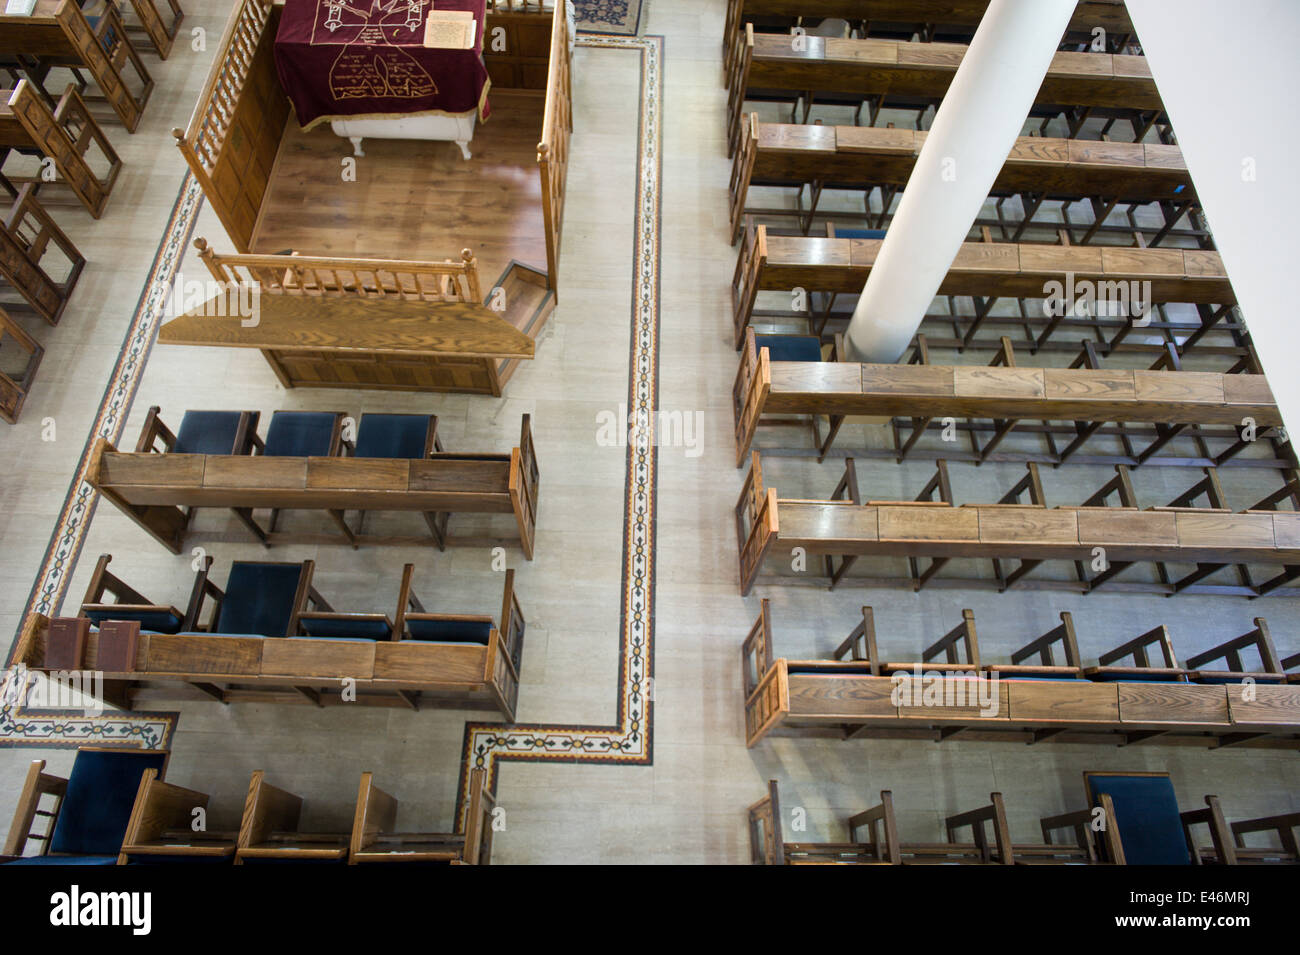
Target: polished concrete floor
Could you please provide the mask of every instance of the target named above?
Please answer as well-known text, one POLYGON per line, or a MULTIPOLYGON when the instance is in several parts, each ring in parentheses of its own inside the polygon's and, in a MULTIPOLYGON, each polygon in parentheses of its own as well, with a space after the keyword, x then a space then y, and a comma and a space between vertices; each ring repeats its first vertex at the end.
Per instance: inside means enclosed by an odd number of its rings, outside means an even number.
MULTIPOLYGON (((739 648, 764 596, 772 598, 778 656, 826 655, 850 631, 864 603, 874 605, 882 652, 893 658, 916 651, 974 609, 986 659, 1001 659, 1072 611, 1086 659, 1158 624, 1167 624, 1184 656, 1250 629, 1255 615, 1267 616, 1283 654, 1300 650, 1300 607, 1294 599, 1178 598, 840 588, 833 593, 806 582, 762 586, 748 599, 738 595, 732 512, 743 474, 734 468, 730 390, 737 360, 731 345, 729 287, 736 254, 728 242, 723 88, 719 66, 722 0, 654 0, 644 17, 643 34, 663 36, 662 217, 659 227, 658 407, 702 418, 698 444, 659 448, 655 508, 652 759, 626 765, 540 759, 498 761, 498 803, 506 810, 494 862, 742 863, 749 857, 744 808, 763 795, 767 778, 780 779, 784 805, 808 810, 807 840, 843 837, 843 819, 893 790, 904 837, 937 839, 943 815, 983 804, 992 790, 1004 793, 1016 838, 1035 838, 1038 817, 1082 806, 1081 771, 1091 769, 1168 770, 1185 809, 1216 792, 1231 819, 1300 809, 1300 760, 1286 751, 1208 751, 1152 744, 1130 747, 782 739, 744 747, 739 648)), ((597 440, 601 412, 615 412, 628 394, 641 57, 634 50, 580 46, 574 60, 575 128, 562 256, 560 303, 532 361, 515 374, 504 399, 283 390, 257 353, 157 346, 150 353, 122 435, 132 445, 150 404, 175 423, 186 408, 432 411, 450 449, 499 450, 515 443, 521 413, 532 413, 543 478, 536 560, 508 554, 528 623, 518 717, 524 725, 611 724, 618 713, 626 451, 597 440)), ((0 631, 15 633, 185 170, 169 131, 187 121, 212 56, 181 44, 166 63, 149 60, 159 82, 139 133, 108 127, 127 165, 102 221, 63 204, 54 211, 90 262, 61 326, 34 330, 48 351, 21 423, 0 432, 0 536, 0 631)), ((154 708, 178 712, 168 778, 211 795, 211 827, 235 823, 252 770, 305 798, 307 827, 348 826, 360 771, 401 800, 400 826, 428 830, 451 821, 468 720, 491 722, 495 714, 189 702, 154 708)), ((388 611, 395 602, 402 563, 415 560, 424 603, 455 610, 491 612, 501 588, 488 551, 285 546, 273 559, 316 559, 318 586, 339 608, 388 611)), ((79 601, 96 554, 113 553, 113 570, 157 600, 180 603, 188 592, 192 556, 173 556, 107 503, 96 510, 66 589, 65 611, 79 601)), ((15 744, 12 732, 0 750, 0 826, 10 818, 26 763, 39 757, 61 772, 72 762, 70 749, 15 744)), ((198 544, 215 557, 218 581, 232 560, 263 557, 216 513, 203 516, 198 544)), ((878 463, 861 468, 864 491, 876 499, 918 490, 927 468, 878 463)), ((785 459, 773 465, 769 483, 829 492, 841 465, 785 459)), ((1089 493, 1106 478, 1104 469, 1066 469, 1050 474, 1054 504, 1089 493)), ((964 468, 959 475, 973 500, 1015 482, 1022 468, 964 468)), ((1142 484, 1154 504, 1196 481, 1195 473, 1163 469, 1142 484)), ((216 0, 186 20, 216 40, 231 0, 216 0)), ((219 239, 222 228, 204 208, 194 234, 219 239)), ((190 254, 182 275, 204 279, 202 265, 190 254)))

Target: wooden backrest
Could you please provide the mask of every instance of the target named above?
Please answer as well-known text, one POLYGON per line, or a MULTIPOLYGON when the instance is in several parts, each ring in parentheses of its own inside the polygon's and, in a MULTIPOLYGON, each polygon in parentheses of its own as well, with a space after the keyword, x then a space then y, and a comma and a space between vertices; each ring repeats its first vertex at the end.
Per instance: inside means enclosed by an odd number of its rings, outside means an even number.
POLYGON ((249 253, 258 217, 291 108, 278 80, 272 47, 281 11, 275 0, 239 0, 216 49, 211 70, 186 130, 172 130, 180 149, 235 246, 240 251, 249 253))
POLYGON ((136 800, 124 837, 122 848, 123 855, 144 843, 158 841, 168 830, 191 829, 194 808, 207 808, 209 795, 160 780, 156 769, 145 769, 142 776, 136 800))
POLYGON ((266 783, 264 771, 258 770, 252 774, 244 809, 237 844, 239 848, 246 848, 268 841, 273 834, 279 832, 297 832, 302 806, 302 798, 266 783))
POLYGON ((264 293, 315 296, 342 296, 355 295, 365 298, 394 297, 427 301, 483 303, 475 257, 470 249, 462 249, 460 262, 449 259, 440 261, 388 260, 316 256, 215 253, 201 236, 194 241, 200 257, 214 278, 228 287, 257 286, 264 293))
POLYGON ((490 865, 493 836, 493 820, 496 802, 487 785, 488 773, 482 767, 470 770, 468 802, 466 812, 465 837, 462 860, 464 864, 479 865, 490 865))
POLYGON ((101 554, 97 561, 85 594, 82 601, 82 607, 106 604, 105 596, 112 596, 114 603, 137 605, 153 605, 149 599, 106 569, 113 558, 111 554, 101 554))
POLYGON ((394 831, 399 801, 373 784, 373 772, 362 772, 351 835, 350 852, 354 854, 375 843, 379 834, 394 831))
POLYGON ((1057 666, 1052 649, 1059 642, 1065 659, 1062 665, 1075 668, 1080 667, 1080 659, 1071 613, 1063 611, 1059 613, 1062 623, 1013 653, 1011 659, 1013 666, 1037 655, 1039 664, 1046 666, 1057 666))
POLYGON ((538 145, 538 154, 547 258, 547 270, 550 288, 556 289, 570 139, 573 123, 572 113, 570 33, 563 4, 557 4, 552 16, 552 25, 541 140, 538 145))
POLYGON ((1283 663, 1279 658, 1265 619, 1259 616, 1254 619, 1255 629, 1186 659, 1185 664, 1189 670, 1201 670, 1206 664, 1221 660, 1226 664, 1226 671, 1233 673, 1247 673, 1241 657, 1241 650, 1253 649, 1258 653, 1262 674, 1282 674, 1284 670, 1283 663))
POLYGON ((41 856, 47 853, 54 826, 67 786, 67 779, 43 772, 45 765, 45 760, 33 760, 29 767, 1 855, 8 857, 17 857, 23 855, 27 842, 33 840, 41 842, 41 856), (52 808, 40 809, 40 799, 47 795, 54 797, 56 801, 52 808), (38 817, 48 819, 48 824, 38 833, 34 827, 38 817))

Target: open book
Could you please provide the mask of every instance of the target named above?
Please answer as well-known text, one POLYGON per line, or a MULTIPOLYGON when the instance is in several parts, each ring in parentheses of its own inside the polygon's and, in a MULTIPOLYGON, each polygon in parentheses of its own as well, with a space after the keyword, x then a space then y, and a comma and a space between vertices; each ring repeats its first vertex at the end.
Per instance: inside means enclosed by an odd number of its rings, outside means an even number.
POLYGON ((433 10, 429 12, 425 27, 423 46, 427 48, 456 49, 472 49, 475 43, 476 31, 476 22, 471 11, 443 11, 433 10))

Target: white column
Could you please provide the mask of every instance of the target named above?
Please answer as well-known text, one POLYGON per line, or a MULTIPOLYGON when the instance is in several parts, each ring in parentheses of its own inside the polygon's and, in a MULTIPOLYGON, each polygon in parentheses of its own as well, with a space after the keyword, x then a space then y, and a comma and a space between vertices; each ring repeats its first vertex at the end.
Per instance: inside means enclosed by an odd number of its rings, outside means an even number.
POLYGON ((1075 7, 1077 0, 992 0, 946 94, 941 103, 853 315, 846 337, 849 358, 859 361, 894 363, 903 355, 958 252, 1024 124, 1075 7))

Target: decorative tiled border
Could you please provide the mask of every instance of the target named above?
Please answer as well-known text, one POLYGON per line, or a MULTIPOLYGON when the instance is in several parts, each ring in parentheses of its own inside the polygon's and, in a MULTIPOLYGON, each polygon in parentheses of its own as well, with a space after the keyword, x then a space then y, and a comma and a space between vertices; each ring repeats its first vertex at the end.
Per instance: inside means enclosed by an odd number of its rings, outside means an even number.
MULTIPOLYGON (((628 443, 621 589, 620 643, 616 722, 609 726, 477 723, 466 724, 459 803, 463 808, 470 768, 486 768, 494 791, 497 768, 502 761, 592 762, 635 765, 652 763, 654 605, 657 449, 628 443)), ((579 46, 638 51, 641 57, 641 76, 628 398, 629 420, 655 420, 658 386, 658 363, 663 61, 663 36, 630 37, 583 34, 577 40, 579 46)))
MULTIPOLYGON (((493 789, 501 760, 646 764, 652 762, 654 575, 657 449, 630 444, 627 452, 616 721, 610 726, 471 723, 466 725, 461 785, 462 802, 471 766, 487 768, 493 789)), ((78 556, 97 496, 85 480, 90 448, 99 436, 115 441, 120 436, 165 304, 165 292, 173 280, 193 231, 202 196, 196 181, 187 174, 105 395, 28 602, 27 612, 49 613, 58 606, 67 588, 69 571, 78 556)), ((579 35, 577 46, 639 52, 641 69, 628 398, 629 412, 653 420, 657 409, 660 251, 663 36, 579 35)), ((161 712, 90 717, 34 711, 11 712, 9 705, 0 708, 0 746, 78 746, 87 741, 127 743, 147 748, 167 746, 174 731, 178 714, 161 712)))

